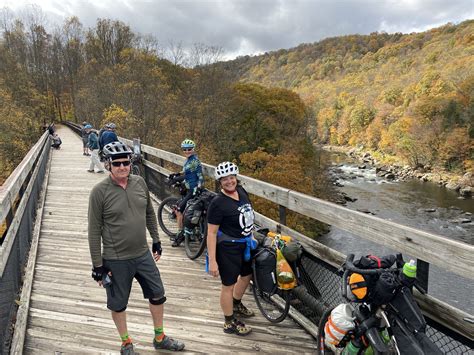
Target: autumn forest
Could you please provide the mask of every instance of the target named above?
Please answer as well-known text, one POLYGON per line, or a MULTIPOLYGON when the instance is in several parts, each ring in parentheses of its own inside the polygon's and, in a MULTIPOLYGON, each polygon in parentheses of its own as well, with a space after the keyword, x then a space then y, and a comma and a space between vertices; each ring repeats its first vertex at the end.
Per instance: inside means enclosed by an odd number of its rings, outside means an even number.
MULTIPOLYGON (((197 43, 187 52, 178 43, 168 43, 166 49, 153 37, 136 33, 123 22, 99 18, 94 28, 85 28, 77 17, 69 18, 58 28, 48 31, 40 13, 34 12, 20 21, 4 9, 0 22, 0 180, 4 180, 41 135, 44 124, 66 120, 77 122, 88 121, 97 129, 107 122, 117 123, 119 136, 140 137, 143 143, 178 153, 179 143, 186 137, 196 140, 200 159, 212 165, 224 160, 237 161, 244 174, 296 190, 322 197, 328 194, 328 184, 317 162, 315 144, 362 146, 385 160, 416 166, 431 165, 459 174, 473 169, 474 105, 474 20, 455 25, 448 25, 422 33, 406 34, 377 33, 339 37, 252 57, 248 56, 225 62, 221 61, 222 49, 197 43)), ((289 215, 289 225, 299 223, 298 229, 311 235, 311 222, 289 215)), ((277 218, 277 207, 257 201, 257 209, 267 209, 270 217, 277 218)))

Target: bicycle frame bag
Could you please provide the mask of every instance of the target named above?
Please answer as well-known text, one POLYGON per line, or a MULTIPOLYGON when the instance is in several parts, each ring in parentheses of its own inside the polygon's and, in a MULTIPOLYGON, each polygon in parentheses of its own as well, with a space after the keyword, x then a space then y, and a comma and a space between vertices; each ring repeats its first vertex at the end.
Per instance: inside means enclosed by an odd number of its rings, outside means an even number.
POLYGON ((200 201, 202 202, 203 210, 207 210, 209 205, 216 195, 217 194, 211 191, 205 190, 199 195, 199 196, 200 201))
POLYGON ((204 208, 203 203, 198 196, 194 198, 189 200, 187 203, 183 216, 183 224, 185 228, 193 229, 199 222, 202 213, 204 208))
POLYGON ((426 327, 426 322, 420 309, 414 299, 410 289, 404 286, 397 292, 395 296, 389 304, 390 306, 388 312, 391 328, 396 340, 401 354, 411 355, 414 354, 443 354, 432 341, 425 335, 426 327))
POLYGON ((271 294, 275 293, 277 288, 276 269, 276 250, 269 248, 257 248, 254 258, 255 266, 255 270, 257 287, 262 291, 266 293, 271 294))
POLYGON ((415 301, 411 292, 410 289, 403 285, 396 294, 394 298, 390 302, 390 306, 393 312, 402 318, 414 331, 419 332, 425 332, 426 328, 426 322, 422 313, 418 305, 415 301))

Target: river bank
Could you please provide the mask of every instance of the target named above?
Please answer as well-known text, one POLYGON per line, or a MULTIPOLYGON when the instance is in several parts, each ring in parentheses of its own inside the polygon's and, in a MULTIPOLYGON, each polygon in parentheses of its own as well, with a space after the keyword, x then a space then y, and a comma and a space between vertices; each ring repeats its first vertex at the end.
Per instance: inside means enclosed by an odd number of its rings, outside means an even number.
POLYGON ((378 161, 371 152, 362 150, 364 149, 345 146, 337 146, 323 145, 318 148, 330 152, 343 153, 356 160, 360 163, 359 168, 364 169, 371 167, 375 167, 377 176, 382 177, 388 180, 400 180, 417 179, 426 182, 432 182, 437 184, 441 187, 455 191, 459 194, 459 198, 469 199, 474 197, 474 174, 470 172, 461 176, 427 166, 414 168, 408 165, 403 166, 396 163, 388 164, 378 161))

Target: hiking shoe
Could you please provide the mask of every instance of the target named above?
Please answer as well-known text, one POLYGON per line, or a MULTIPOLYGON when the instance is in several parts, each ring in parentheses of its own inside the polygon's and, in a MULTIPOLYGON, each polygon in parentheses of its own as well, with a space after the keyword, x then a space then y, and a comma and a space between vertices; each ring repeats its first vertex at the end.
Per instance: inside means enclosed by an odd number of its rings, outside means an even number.
POLYGON ((233 319, 232 322, 228 323, 224 323, 224 333, 231 334, 235 334, 240 336, 244 336, 249 334, 252 330, 251 328, 247 326, 242 322, 236 319, 233 319))
POLYGON ((184 343, 177 340, 175 340, 165 335, 162 341, 160 342, 157 341, 156 338, 153 338, 153 345, 156 350, 162 349, 165 350, 177 351, 181 351, 185 348, 185 344, 184 343))
POLYGON ((184 232, 182 231, 180 231, 175 238, 172 244, 172 247, 179 247, 179 245, 183 242, 185 238, 184 236, 184 232))
POLYGON ((121 346, 120 354, 123 355, 134 355, 139 353, 135 353, 134 348, 132 343, 128 343, 121 346))
POLYGON ((99 170, 101 171, 97 171, 97 173, 105 173, 105 171, 103 170, 99 170))
POLYGON ((245 318, 247 318, 255 316, 255 313, 240 302, 239 304, 233 306, 233 310, 235 314, 236 313, 245 318))
POLYGON ((94 173, 94 170, 89 170, 88 168, 87 172, 92 173, 94 173))

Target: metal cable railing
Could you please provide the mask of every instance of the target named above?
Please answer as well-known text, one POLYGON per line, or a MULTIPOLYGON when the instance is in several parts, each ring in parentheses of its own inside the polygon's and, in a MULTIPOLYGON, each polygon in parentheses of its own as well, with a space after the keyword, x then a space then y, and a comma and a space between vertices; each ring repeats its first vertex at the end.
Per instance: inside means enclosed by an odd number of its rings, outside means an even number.
POLYGON ((50 150, 49 140, 46 132, 1 188, 0 195, 2 214, 2 223, 6 222, 6 228, 0 249, 0 354, 7 354, 13 334, 14 326, 18 304, 19 295, 21 288, 24 269, 28 256, 36 216, 37 206, 47 166, 50 150))

